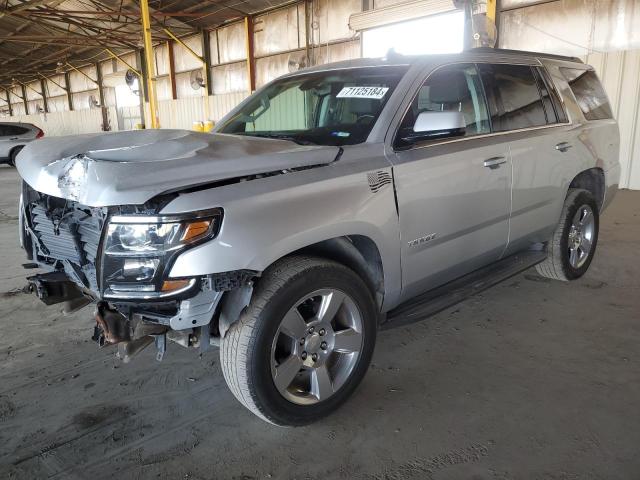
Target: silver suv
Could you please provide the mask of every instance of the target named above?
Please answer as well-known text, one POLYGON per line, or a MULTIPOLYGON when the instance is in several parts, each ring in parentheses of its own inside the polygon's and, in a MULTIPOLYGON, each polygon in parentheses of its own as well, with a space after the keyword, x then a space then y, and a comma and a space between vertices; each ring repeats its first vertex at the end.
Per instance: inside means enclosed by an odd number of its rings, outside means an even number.
POLYGON ((583 276, 595 256, 600 214, 613 198, 620 177, 618 128, 603 89, 592 68, 572 58, 521 52, 476 50, 459 55, 362 59, 318 67, 281 77, 252 95, 220 121, 213 134, 168 130, 130 132, 49 139, 28 145, 16 164, 24 181, 21 199, 21 239, 32 266, 49 270, 29 278, 33 290, 48 304, 64 302, 65 311, 96 303, 94 339, 102 346, 117 344, 119 356, 125 361, 153 343, 160 361, 169 341, 200 352, 219 345, 222 369, 228 385, 240 402, 261 418, 278 425, 302 425, 326 415, 347 399, 367 372, 379 325, 404 322, 459 300, 460 294, 535 264, 540 274, 563 281, 583 276))
POLYGON ((15 161, 17 156, 26 144, 32 141, 43 137, 44 133, 40 128, 28 123, 6 122, 0 122, 0 163, 7 163, 10 165, 15 165, 15 161))

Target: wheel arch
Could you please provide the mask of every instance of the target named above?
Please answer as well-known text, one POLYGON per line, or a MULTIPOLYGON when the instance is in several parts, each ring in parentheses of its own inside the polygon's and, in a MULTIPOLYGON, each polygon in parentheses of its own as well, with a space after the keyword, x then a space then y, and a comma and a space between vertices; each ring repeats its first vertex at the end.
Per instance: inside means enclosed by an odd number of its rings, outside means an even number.
MULTIPOLYGON (((345 235, 320 241, 292 251, 273 261, 265 270, 284 258, 303 255, 317 257, 335 261, 353 270, 365 283, 369 289, 376 304, 378 311, 381 311, 385 296, 384 268, 381 253, 375 241, 364 235, 345 235)), ((223 337, 230 326, 238 320, 242 312, 249 304, 253 295, 253 284, 224 293, 218 314, 214 317, 213 322, 221 337, 223 337)))
POLYGON ((600 167, 594 167, 581 172, 574 177, 569 186, 569 189, 583 189, 592 193, 596 201, 599 210, 602 210, 606 188, 604 172, 600 167))

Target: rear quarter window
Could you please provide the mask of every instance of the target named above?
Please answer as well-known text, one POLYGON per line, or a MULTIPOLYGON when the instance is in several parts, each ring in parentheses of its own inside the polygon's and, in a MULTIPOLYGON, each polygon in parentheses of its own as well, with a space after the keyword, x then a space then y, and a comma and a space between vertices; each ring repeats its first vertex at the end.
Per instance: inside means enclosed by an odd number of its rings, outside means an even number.
POLYGON ((560 70, 567 81, 584 115, 587 120, 591 120, 612 119, 613 115, 609 101, 600 81, 593 70, 584 70, 561 67, 560 70))
POLYGON ((5 136, 17 136, 25 134, 29 131, 29 129, 22 127, 14 125, 5 124, 0 126, 0 135, 5 136))

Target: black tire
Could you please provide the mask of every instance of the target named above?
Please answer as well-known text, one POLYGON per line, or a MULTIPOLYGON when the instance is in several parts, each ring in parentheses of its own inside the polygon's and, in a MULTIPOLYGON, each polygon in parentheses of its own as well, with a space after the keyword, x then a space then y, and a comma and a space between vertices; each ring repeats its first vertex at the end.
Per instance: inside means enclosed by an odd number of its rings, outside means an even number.
POLYGON ((256 284, 252 299, 238 321, 229 328, 221 342, 220 355, 223 374, 230 389, 236 398, 254 414, 271 423, 280 426, 298 426, 311 423, 333 412, 351 395, 366 373, 373 353, 378 323, 377 308, 370 291, 360 277, 343 265, 332 261, 311 257, 286 257, 267 269, 256 284), (357 362, 343 386, 325 400, 309 405, 302 405, 291 402, 278 392, 271 375, 271 347, 283 317, 299 298, 323 288, 338 289, 348 295, 354 302, 361 314, 363 326, 363 343, 357 362))
POLYGON ((541 276, 562 281, 569 281, 579 278, 585 274, 589 267, 596 251, 599 229, 599 211, 597 203, 591 192, 581 189, 570 189, 566 197, 559 223, 547 246, 547 258, 542 262, 536 265, 536 270, 541 276), (590 250, 587 257, 579 268, 572 266, 569 259, 569 235, 574 217, 583 206, 589 206, 593 212, 594 224, 594 231, 590 250))
POLYGON ((17 156, 24 147, 15 147, 10 153, 9 162, 8 160, 9 165, 15 167, 15 161, 17 156))

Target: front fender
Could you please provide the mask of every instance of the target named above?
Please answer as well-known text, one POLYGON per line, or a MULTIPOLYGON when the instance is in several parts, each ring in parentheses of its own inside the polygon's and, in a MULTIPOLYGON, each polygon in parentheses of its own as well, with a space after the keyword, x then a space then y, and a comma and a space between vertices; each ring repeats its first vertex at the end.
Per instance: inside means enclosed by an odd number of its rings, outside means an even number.
MULTIPOLYGON (((167 206, 162 213, 200 209, 204 207, 221 206, 224 210, 224 217, 220 232, 216 239, 188 250, 177 258, 170 272, 170 277, 183 277, 225 272, 244 269, 262 271, 279 259, 295 251, 322 241, 349 235, 361 235, 369 238, 377 245, 382 261, 386 285, 400 285, 398 221, 392 185, 388 184, 375 193, 370 189, 365 172, 354 171, 353 166, 346 165, 339 168, 332 166, 279 175, 182 195, 167 206)), ((384 169, 391 176, 391 169, 386 165, 384 169)), ((387 299, 391 292, 386 292, 387 299)))

